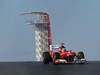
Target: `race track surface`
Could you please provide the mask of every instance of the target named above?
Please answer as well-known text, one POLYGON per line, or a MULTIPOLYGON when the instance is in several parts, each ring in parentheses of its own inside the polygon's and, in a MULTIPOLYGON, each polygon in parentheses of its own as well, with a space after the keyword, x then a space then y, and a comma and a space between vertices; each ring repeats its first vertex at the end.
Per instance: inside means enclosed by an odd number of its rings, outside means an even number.
POLYGON ((55 65, 51 63, 51 64, 46 65, 40 62, 0 62, 0 75, 100 75, 100 61, 90 61, 92 62, 88 62, 88 64, 65 64, 55 65))

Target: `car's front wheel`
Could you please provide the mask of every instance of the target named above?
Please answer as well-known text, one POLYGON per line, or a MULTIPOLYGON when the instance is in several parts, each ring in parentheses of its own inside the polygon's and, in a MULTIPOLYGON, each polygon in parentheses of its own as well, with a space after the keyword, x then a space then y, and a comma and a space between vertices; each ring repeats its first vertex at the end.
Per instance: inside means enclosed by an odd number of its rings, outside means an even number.
POLYGON ((51 59, 49 52, 43 52, 43 63, 45 64, 49 64, 49 63, 51 59))

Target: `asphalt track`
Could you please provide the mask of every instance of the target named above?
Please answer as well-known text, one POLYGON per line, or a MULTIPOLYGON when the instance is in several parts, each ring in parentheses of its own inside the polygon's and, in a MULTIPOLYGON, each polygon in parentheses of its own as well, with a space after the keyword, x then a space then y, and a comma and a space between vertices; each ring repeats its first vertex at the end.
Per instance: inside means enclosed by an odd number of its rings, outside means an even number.
POLYGON ((44 63, 38 62, 0 62, 0 75, 100 75, 100 61, 91 61, 93 62, 88 62, 88 64, 63 64, 55 65, 51 63, 47 65, 42 64, 44 63))

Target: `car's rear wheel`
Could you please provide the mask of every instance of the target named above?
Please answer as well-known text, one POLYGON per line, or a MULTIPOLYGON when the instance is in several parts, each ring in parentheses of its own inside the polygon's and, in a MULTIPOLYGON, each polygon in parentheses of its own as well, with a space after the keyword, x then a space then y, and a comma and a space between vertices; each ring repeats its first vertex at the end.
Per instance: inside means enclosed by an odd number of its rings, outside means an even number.
POLYGON ((84 52, 80 51, 82 52, 78 52, 77 57, 79 59, 84 59, 85 57, 84 56, 84 52))
POLYGON ((51 59, 49 52, 43 52, 43 63, 46 64, 50 64, 48 63, 52 60, 51 59))

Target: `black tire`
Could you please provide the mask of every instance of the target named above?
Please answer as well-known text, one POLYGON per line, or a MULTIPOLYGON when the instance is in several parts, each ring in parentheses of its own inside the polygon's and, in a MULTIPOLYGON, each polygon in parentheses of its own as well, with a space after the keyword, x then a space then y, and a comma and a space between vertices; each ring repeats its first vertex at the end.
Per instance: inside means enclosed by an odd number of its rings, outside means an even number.
POLYGON ((43 52, 43 63, 46 64, 50 64, 48 63, 52 60, 51 59, 49 52, 43 52))
POLYGON ((60 57, 59 53, 55 53, 54 55, 54 59, 59 59, 60 57))
POLYGON ((81 52, 78 52, 77 57, 79 59, 84 59, 85 57, 84 58, 84 54, 81 50, 81 52))

